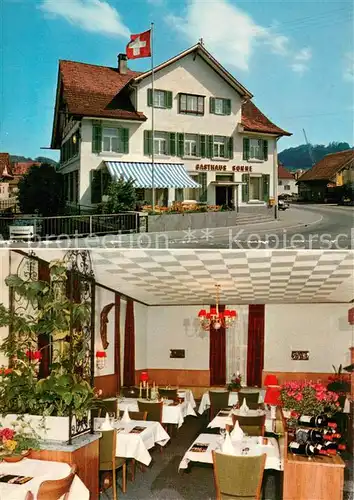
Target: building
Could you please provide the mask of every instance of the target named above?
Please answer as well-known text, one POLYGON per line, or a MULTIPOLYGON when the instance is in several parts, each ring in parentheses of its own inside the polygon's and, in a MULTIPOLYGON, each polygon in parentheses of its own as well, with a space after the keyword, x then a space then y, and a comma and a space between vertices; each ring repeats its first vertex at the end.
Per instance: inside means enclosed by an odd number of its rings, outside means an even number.
POLYGON ((295 177, 290 171, 285 168, 280 161, 278 164, 278 195, 290 195, 297 194, 298 189, 295 177))
POLYGON ((9 153, 0 153, 0 200, 2 201, 10 199, 11 191, 10 186, 10 182, 13 178, 10 157, 9 153))
POLYGON ((299 193, 300 199, 307 201, 324 202, 333 200, 337 201, 346 186, 352 186, 354 182, 354 150, 351 149, 327 155, 314 165, 311 169, 307 171, 298 179, 299 193), (342 187, 342 190, 337 189, 342 187))
POLYGON ((10 190, 12 195, 16 195, 18 191, 18 185, 23 176, 27 174, 29 170, 32 166, 40 166, 41 164, 42 163, 38 162, 30 160, 31 161, 19 162, 14 162, 12 166, 13 179, 10 182, 10 190))
POLYGON ((154 182, 157 204, 164 205, 187 199, 221 205, 265 204, 276 193, 277 179, 277 140, 284 135, 291 135, 271 122, 252 102, 252 94, 225 69, 206 49, 201 42, 156 67, 154 72, 155 88, 153 96, 151 86, 151 70, 141 73, 128 70, 125 54, 119 54, 117 68, 106 67, 60 60, 51 147, 61 151, 60 172, 64 175, 67 201, 88 206, 100 202, 110 179, 122 177, 135 179, 139 199, 152 202, 152 148, 154 148, 154 182), (154 105, 155 139, 152 145, 152 101, 154 105))

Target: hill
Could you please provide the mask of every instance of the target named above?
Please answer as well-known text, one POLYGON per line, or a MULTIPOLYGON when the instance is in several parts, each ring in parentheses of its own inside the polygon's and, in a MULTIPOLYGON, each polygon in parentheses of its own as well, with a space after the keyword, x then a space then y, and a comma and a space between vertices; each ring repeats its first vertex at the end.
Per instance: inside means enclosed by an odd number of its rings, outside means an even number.
POLYGON ((10 160, 12 163, 19 162, 35 161, 43 163, 47 163, 56 167, 58 166, 58 162, 50 158, 40 156, 33 159, 18 155, 10 155, 10 160))
MULTIPOLYGON (((305 143, 296 147, 289 148, 282 151, 277 155, 279 160, 288 170, 307 169, 311 168, 312 164, 309 152, 309 148, 305 143)), ((328 154, 350 149, 352 148, 347 142, 332 142, 327 145, 311 145, 314 161, 316 163, 328 154)))

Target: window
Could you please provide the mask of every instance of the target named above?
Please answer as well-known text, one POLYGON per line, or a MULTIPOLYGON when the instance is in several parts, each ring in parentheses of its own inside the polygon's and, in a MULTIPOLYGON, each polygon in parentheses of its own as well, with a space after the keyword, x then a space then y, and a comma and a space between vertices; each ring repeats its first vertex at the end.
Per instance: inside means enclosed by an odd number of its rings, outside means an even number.
POLYGON ((78 170, 73 171, 67 174, 64 174, 64 191, 65 197, 67 201, 77 203, 79 199, 79 177, 78 170))
POLYGON ((220 115, 230 115, 231 113, 231 101, 230 99, 220 98, 215 98, 211 97, 210 100, 210 113, 220 115))
POLYGON ((161 132, 159 133, 155 133, 154 136, 154 153, 157 155, 166 155, 168 154, 167 145, 167 134, 161 132))
POLYGON ((250 200, 255 201, 255 200, 260 201, 269 202, 269 191, 270 177, 268 174, 262 175, 242 174, 242 202, 248 203, 250 200))
POLYGON ((243 138, 243 160, 262 160, 267 161, 268 157, 268 141, 261 139, 257 139, 243 138))
POLYGON ((216 158, 225 158, 226 156, 226 137, 220 136, 214 136, 213 147, 213 156, 216 158))
POLYGON ((92 129, 92 152, 95 153, 105 152, 112 153, 129 153, 129 129, 117 127, 104 127, 99 123, 94 123, 92 129))
POLYGON ((199 115, 204 115, 204 97, 195 95, 185 94, 179 94, 179 113, 187 113, 199 115))
POLYGON ((111 182, 111 177, 106 168, 95 170, 91 170, 91 203, 95 204, 96 203, 102 203, 102 196, 107 194, 109 185, 111 182))
POLYGON ((197 139, 197 135, 186 134, 184 140, 184 156, 198 156, 197 139))
POLYGON ((278 186, 282 186, 282 180, 278 180, 278 186))
POLYGON ((147 98, 148 106, 152 106, 153 103, 155 108, 172 108, 173 102, 173 96, 172 92, 164 90, 154 89, 154 98, 153 100, 152 93, 152 89, 148 89, 147 92, 147 98))
POLYGON ((284 185, 284 190, 285 190, 289 191, 290 189, 290 185, 284 185))
POLYGON ((189 176, 201 186, 200 188, 187 188, 185 191, 185 200, 193 200, 201 202, 207 202, 207 172, 200 172, 197 174, 192 174, 189 176))
POLYGON ((60 163, 64 163, 68 161, 78 155, 79 151, 79 142, 78 133, 74 133, 67 141, 62 144, 60 155, 60 163))

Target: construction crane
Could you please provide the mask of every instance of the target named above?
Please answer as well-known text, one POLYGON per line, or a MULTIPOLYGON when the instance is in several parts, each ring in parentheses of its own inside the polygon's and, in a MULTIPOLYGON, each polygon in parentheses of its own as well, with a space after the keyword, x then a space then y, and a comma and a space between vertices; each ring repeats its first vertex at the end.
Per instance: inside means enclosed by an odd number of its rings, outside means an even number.
POLYGON ((311 161, 311 165, 312 167, 315 163, 313 152, 312 146, 309 142, 306 135, 305 129, 303 129, 303 132, 306 144, 308 148, 309 157, 310 157, 311 161))

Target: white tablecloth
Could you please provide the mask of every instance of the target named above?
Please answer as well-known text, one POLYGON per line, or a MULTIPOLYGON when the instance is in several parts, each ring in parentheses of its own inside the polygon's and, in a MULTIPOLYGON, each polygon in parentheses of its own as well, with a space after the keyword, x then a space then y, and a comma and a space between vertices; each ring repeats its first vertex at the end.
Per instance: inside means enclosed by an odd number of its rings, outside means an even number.
MULTIPOLYGON (((186 399, 183 403, 176 405, 175 406, 172 400, 165 400, 164 402, 162 416, 162 422, 165 424, 174 424, 179 426, 177 427, 181 427, 184 421, 184 418, 189 415, 196 416, 196 414, 194 410, 191 402, 186 399)), ((119 411, 127 409, 130 411, 139 411, 138 407, 138 403, 136 398, 124 398, 118 402, 119 411)))
MULTIPOLYGON (((274 438, 268 438, 268 445, 263 445, 259 444, 261 437, 245 437, 240 443, 233 443, 236 453, 241 455, 241 450, 247 447, 249 450, 247 453, 248 456, 257 455, 264 453, 267 455, 265 467, 267 469, 283 470, 280 456, 280 452, 277 440, 274 438)), ((220 451, 221 436, 214 434, 200 434, 185 454, 180 464, 179 469, 186 469, 188 466, 190 461, 212 464, 212 450, 216 450, 220 451), (208 444, 208 449, 204 452, 194 452, 190 451, 195 443, 199 443, 208 444)))
POLYGON ((226 425, 233 425, 232 418, 232 413, 235 413, 237 415, 253 417, 253 416, 266 415, 265 426, 265 430, 268 432, 273 432, 273 421, 270 415, 270 411, 256 410, 249 410, 248 415, 244 415, 238 410, 231 410, 228 415, 223 415, 217 414, 214 418, 208 425, 209 428, 220 428, 222 429, 226 427, 226 425))
MULTIPOLYGON (((6 483, 0 483, 0 500, 23 500, 29 490, 33 493, 35 500, 40 484, 44 481, 61 479, 67 476, 70 472, 70 465, 65 463, 28 459, 26 458, 21 461, 16 463, 10 463, 0 462, 0 474, 12 474, 33 477, 33 479, 22 485, 13 485, 6 483)), ((89 500, 90 494, 88 490, 78 476, 75 477, 71 487, 69 495, 69 500, 89 500)))
MULTIPOLYGON (((210 402, 209 391, 203 394, 200 404, 198 412, 199 414, 203 414, 204 411, 209 407, 210 407, 210 402)), ((229 394, 228 406, 232 406, 237 404, 238 402, 238 393, 236 392, 232 392, 232 390, 229 394)), ((264 399, 264 395, 265 391, 262 389, 256 390, 258 391, 253 390, 249 390, 245 389, 244 392, 259 392, 259 397, 258 404, 263 403, 264 399)), ((218 391, 221 392, 223 391, 218 391)))
MULTIPOLYGON (((114 424, 114 427, 118 429, 117 439, 116 456, 126 458, 132 458, 148 466, 152 459, 148 450, 154 447, 156 443, 163 446, 169 441, 170 437, 159 422, 139 421, 133 421, 126 423, 119 421, 114 424), (145 427, 146 429, 140 433, 129 433, 136 426, 145 427)), ((95 430, 100 430, 100 427, 105 420, 95 418, 95 430)))

